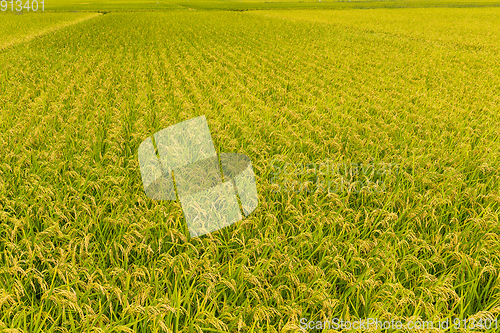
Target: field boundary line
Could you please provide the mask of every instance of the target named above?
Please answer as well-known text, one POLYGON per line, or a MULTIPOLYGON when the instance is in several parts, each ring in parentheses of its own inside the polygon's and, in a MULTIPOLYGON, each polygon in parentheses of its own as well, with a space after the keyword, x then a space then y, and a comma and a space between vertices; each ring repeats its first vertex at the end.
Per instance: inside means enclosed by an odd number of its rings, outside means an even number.
POLYGON ((102 13, 95 13, 86 17, 77 19, 77 20, 59 24, 50 28, 45 29, 33 34, 22 37, 19 38, 2 46, 0 44, 0 53, 12 47, 16 46, 20 44, 29 42, 35 39, 63 29, 73 25, 75 25, 102 15, 102 13))

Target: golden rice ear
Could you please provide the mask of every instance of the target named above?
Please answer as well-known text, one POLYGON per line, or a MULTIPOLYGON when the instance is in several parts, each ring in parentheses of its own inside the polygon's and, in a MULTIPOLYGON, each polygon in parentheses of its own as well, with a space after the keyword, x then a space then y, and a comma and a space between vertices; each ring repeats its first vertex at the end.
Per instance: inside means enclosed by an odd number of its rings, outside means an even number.
POLYGON ((255 177, 250 158, 244 154, 228 153, 221 153, 220 156, 224 179, 227 181, 231 180, 233 183, 240 200, 243 212, 245 216, 250 215, 258 205, 258 197, 255 177))
POLYGON ((197 237, 223 228, 241 220, 242 217, 234 188, 230 182, 226 182, 218 186, 206 190, 189 195, 185 195, 179 192, 180 201, 191 237, 197 237))
POLYGON ((200 116, 171 126, 155 133, 154 136, 161 162, 165 169, 173 169, 186 166, 211 157, 216 157, 217 155, 205 116, 200 116))
POLYGON ((156 155, 151 137, 142 142, 139 148, 138 156, 142 180, 145 192, 148 197, 154 200, 174 200, 176 199, 174 186, 170 169, 166 173, 162 167, 160 161, 156 155))

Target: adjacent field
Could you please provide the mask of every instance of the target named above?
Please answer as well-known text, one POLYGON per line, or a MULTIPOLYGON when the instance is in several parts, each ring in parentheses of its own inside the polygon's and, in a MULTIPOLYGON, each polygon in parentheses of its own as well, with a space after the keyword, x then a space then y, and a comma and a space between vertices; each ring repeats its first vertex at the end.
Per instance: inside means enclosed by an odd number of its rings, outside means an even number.
POLYGON ((380 8, 418 8, 441 7, 500 7, 498 0, 485 0, 481 1, 461 0, 435 1, 429 0, 380 0, 376 1, 368 0, 358 0, 354 1, 346 0, 337 1, 329 0, 213 0, 172 0, 168 1, 162 0, 155 1, 117 0, 110 0, 106 1, 92 0, 85 1, 75 0, 66 1, 60 0, 46 1, 46 11, 157 11, 186 9, 195 10, 227 10, 238 11, 257 10, 280 9, 303 9, 307 8, 336 9, 352 9, 359 8, 363 9, 380 8))
POLYGON ((500 3, 496 0, 482 1, 470 1, 466 0, 452 1, 438 1, 416 0, 375 1, 365 0, 348 1, 348 0, 335 1, 329 0, 277 0, 272 1, 260 0, 254 1, 246 0, 175 0, 171 2, 184 7, 193 9, 206 10, 230 10, 237 11, 258 10, 281 9, 363 9, 386 8, 427 8, 444 7, 448 8, 457 7, 465 7, 469 8, 478 7, 499 7, 500 3))
POLYGON ((100 15, 96 13, 24 13, 21 15, 15 13, 8 12, 1 13, 0 28, 0 50, 19 43, 26 42, 40 36, 80 22, 98 15, 100 15))
POLYGON ((105 1, 99 0, 71 0, 67 1, 63 0, 56 0, 52 1, 46 1, 46 11, 107 11, 111 10, 120 11, 155 11, 179 9, 183 9, 183 8, 170 1, 160 0, 145 1, 129 0, 109 0, 105 1))
POLYGON ((300 331, 299 319, 358 318, 400 319, 493 318, 500 316, 500 220, 499 77, 500 10, 495 8, 458 9, 432 8, 325 11, 273 11, 251 12, 190 11, 107 13, 0 52, 0 327, 26 332, 121 332, 267 332, 300 331), (199 115, 206 115, 218 151, 246 153, 252 160, 257 179, 260 205, 249 218, 205 237, 189 239, 179 203, 151 201, 143 192, 136 152, 141 141, 160 129, 199 115), (332 161, 364 163, 371 160, 399 165, 401 173, 387 176, 385 193, 310 193, 277 192, 269 180, 275 165, 332 161))
MULTIPOLYGON (((279 18, 296 22, 305 21, 313 23, 327 24, 350 30, 360 31, 373 34, 380 38, 393 39, 405 39, 418 41, 424 47, 447 47, 459 52, 473 49, 477 51, 494 52, 500 50, 500 32, 495 27, 500 26, 500 8, 491 8, 487 9, 477 8, 410 8, 401 10, 387 9, 374 9, 369 11, 353 10, 346 10, 342 11, 334 10, 311 11, 307 10, 285 11, 256 11, 251 14, 274 18, 279 18)), ((494 62, 490 71, 495 71, 498 66, 497 59, 490 59, 494 62)))

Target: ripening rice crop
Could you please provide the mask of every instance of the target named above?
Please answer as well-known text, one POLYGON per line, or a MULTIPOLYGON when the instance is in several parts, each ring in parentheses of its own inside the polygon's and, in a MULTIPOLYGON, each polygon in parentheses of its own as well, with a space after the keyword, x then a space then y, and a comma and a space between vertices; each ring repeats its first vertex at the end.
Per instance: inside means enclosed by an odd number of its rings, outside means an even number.
POLYGON ((68 26, 99 15, 96 13, 43 13, 43 15, 39 13, 14 13, 6 11, 6 13, 2 13, 1 20, 2 18, 0 34, 0 51, 9 47, 20 43, 27 42, 33 39, 68 26))
POLYGON ((469 9, 390 9, 386 10, 225 12, 193 11, 107 13, 0 51, 0 329, 11 328, 21 332, 77 331, 132 332, 266 332, 301 331, 300 318, 314 320, 370 318, 391 319, 496 318, 499 314, 500 229, 499 78, 500 9, 469 9), (244 153, 251 158, 256 176, 260 205, 251 216, 227 228, 199 238, 189 238, 179 203, 148 200, 143 191, 137 157, 138 144, 161 128, 205 114, 218 152, 244 153), (385 163, 398 166, 398 172, 384 174, 384 191, 285 191, 271 181, 273 175, 314 183, 317 171, 309 169, 298 176, 292 168, 304 164, 318 165, 326 161, 360 165, 385 163))

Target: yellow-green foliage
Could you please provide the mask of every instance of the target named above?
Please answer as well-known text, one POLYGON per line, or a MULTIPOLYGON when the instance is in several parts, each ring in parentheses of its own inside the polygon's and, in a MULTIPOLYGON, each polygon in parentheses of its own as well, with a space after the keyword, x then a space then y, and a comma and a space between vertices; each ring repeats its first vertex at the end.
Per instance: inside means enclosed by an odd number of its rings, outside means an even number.
POLYGON ((33 13, 24 12, 20 13, 5 11, 7 12, 0 12, 0 50, 19 43, 26 42, 35 38, 41 36, 68 26, 96 16, 96 13, 43 13, 39 12, 33 13))
POLYGON ((446 317, 497 317, 499 313, 500 194, 498 30, 500 10, 491 9, 394 9, 390 11, 295 12, 209 12, 113 13, 102 15, 0 52, 0 328, 13 328, 23 332, 74 331, 132 332, 181 331, 279 332, 299 330, 299 319, 360 318, 437 320, 446 317), (222 152, 243 152, 251 158, 257 179, 260 205, 251 216, 225 229, 200 238, 189 239, 178 203, 150 201, 143 192, 137 157, 138 144, 161 128, 205 114, 216 146, 222 152), (385 193, 275 193, 269 179, 273 160, 297 164, 329 160, 360 163, 372 160, 399 165, 400 172, 387 177, 385 193))

